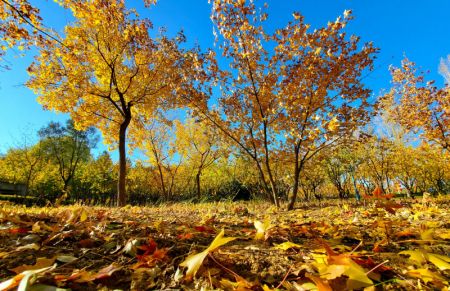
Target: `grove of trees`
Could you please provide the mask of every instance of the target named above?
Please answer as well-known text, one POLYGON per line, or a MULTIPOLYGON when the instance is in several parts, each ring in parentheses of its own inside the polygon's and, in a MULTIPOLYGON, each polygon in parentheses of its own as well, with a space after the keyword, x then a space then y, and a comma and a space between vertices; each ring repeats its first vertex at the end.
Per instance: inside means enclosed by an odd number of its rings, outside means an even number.
MULTIPOLYGON (((449 134, 450 84, 439 87, 420 72, 412 61, 405 59, 399 68, 392 68, 392 88, 377 99, 370 98, 372 92, 364 82, 371 70, 378 50, 372 43, 362 43, 358 36, 346 34, 346 26, 353 18, 350 10, 323 27, 312 30, 300 13, 295 12, 287 24, 273 31, 266 30, 267 11, 252 1, 213 0, 211 16, 219 45, 212 51, 195 46, 190 49, 182 32, 172 38, 161 32, 153 37, 151 20, 141 17, 121 0, 61 0, 56 2, 72 13, 74 20, 59 34, 42 26, 39 11, 25 0, 2 0, 0 7, 0 58, 11 47, 35 47, 38 53, 28 70, 30 77, 26 85, 35 92, 43 108, 71 114, 67 125, 52 123, 40 130, 38 141, 11 148, 0 159, 0 180, 26 184, 27 194, 38 197, 43 202, 63 198, 71 202, 81 201, 122 206, 128 203, 144 204, 153 201, 171 201, 183 199, 231 199, 240 191, 249 191, 254 197, 271 200, 278 208, 283 200, 291 210, 298 199, 370 197, 376 187, 384 193, 403 194, 409 196, 424 192, 445 193, 450 192, 450 139, 449 134), (93 126, 100 131, 105 142, 120 153, 118 162, 113 161, 108 152, 94 157, 91 151, 98 139, 93 126), (137 160, 127 159, 127 150, 142 152, 137 160), (173 111, 182 111, 188 117, 173 119, 173 111)), ((444 61, 440 71, 449 72, 444 61)), ((154 5, 156 1, 147 1, 146 5, 154 5)))

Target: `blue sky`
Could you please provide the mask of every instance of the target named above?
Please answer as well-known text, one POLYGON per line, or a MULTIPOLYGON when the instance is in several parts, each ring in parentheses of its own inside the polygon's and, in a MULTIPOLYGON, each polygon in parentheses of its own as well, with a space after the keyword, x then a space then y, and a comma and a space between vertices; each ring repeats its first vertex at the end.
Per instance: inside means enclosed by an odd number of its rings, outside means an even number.
MULTIPOLYGON (((375 96, 379 95, 382 89, 388 89, 390 85, 390 77, 388 69, 390 64, 398 65, 405 54, 425 70, 430 70, 429 77, 443 84, 443 79, 438 73, 438 66, 440 59, 450 54, 450 21, 448 20, 450 8, 450 0, 414 0, 410 1, 396 0, 382 0, 376 1, 358 0, 267 0, 269 17, 266 25, 269 30, 284 26, 292 17, 292 12, 298 11, 305 16, 305 21, 315 27, 323 26, 329 21, 333 21, 346 9, 351 9, 355 18, 348 27, 348 33, 360 36, 364 42, 371 41, 380 49, 375 65, 376 70, 365 79, 367 86, 373 90, 375 96)), ((25 57, 19 57, 19 52, 11 50, 5 58, 12 70, 0 70, 0 153, 4 153, 10 147, 19 144, 25 135, 31 135, 50 121, 64 121, 68 116, 44 110, 37 102, 33 93, 22 85, 28 78, 26 69, 31 62, 33 52, 27 52, 25 57)), ((198 42, 203 49, 213 47, 212 23, 209 17, 211 8, 207 0, 160 0, 158 4, 148 9, 144 8, 140 0, 127 0, 130 6, 135 4, 140 15, 151 19, 156 28, 165 26, 169 34, 175 34, 179 29, 183 29, 188 39, 188 46, 198 42)), ((59 30, 71 19, 70 12, 63 10, 51 1, 34 0, 33 3, 40 8, 46 25, 59 30)), ((96 151, 101 151, 105 149, 101 143, 96 151)), ((254 0, 261 5, 265 2, 254 0)))

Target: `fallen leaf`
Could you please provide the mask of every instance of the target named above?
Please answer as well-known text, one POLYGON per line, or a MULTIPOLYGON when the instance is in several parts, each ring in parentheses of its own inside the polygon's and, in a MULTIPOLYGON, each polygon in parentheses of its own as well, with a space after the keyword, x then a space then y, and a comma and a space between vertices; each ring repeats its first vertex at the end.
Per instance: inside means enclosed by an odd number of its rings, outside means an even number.
POLYGON ((301 248, 301 246, 295 243, 291 242, 287 241, 289 242, 286 242, 279 244, 273 247, 276 249, 287 250, 291 248, 297 248, 297 249, 301 248))
POLYGON ((341 276, 347 271, 349 267, 344 265, 329 265, 322 271, 321 272, 321 278, 326 278, 324 279, 331 280, 337 278, 341 276))
POLYGON ((55 262, 55 258, 49 258, 51 259, 45 258, 37 258, 36 261, 37 262, 33 265, 22 265, 12 269, 9 269, 17 274, 24 272, 24 271, 41 269, 44 268, 51 266, 55 262))
POLYGON ((86 221, 88 217, 88 215, 85 209, 84 208, 81 212, 79 221, 82 222, 86 221))
POLYGON ((428 260, 441 270, 446 270, 450 269, 450 257, 442 255, 434 254, 428 254, 428 260))
POLYGON ((306 273, 305 276, 315 283, 317 287, 318 291, 332 291, 332 289, 330 285, 323 279, 319 277, 306 273))
POLYGON ((74 261, 78 259, 79 258, 77 258, 73 256, 65 255, 61 255, 56 257, 56 260, 63 263, 69 263, 74 261))
POLYGON ((8 232, 12 234, 21 234, 28 233, 28 229, 20 227, 21 228, 12 228, 8 229, 8 232))
POLYGON ((224 229, 219 233, 207 249, 202 252, 189 256, 179 265, 187 268, 186 276, 190 277, 191 276, 195 276, 198 270, 201 266, 204 260, 208 254, 221 246, 231 241, 237 239, 233 237, 224 237, 224 229))
POLYGON ((398 254, 405 254, 410 256, 409 259, 416 262, 421 265, 427 262, 428 261, 432 263, 441 270, 445 270, 450 269, 450 258, 447 256, 430 253, 425 252, 427 251, 421 250, 410 250, 406 251, 403 251, 398 254))
POLYGON ((271 226, 270 224, 270 220, 269 219, 265 219, 264 223, 261 222, 257 220, 254 221, 254 225, 257 231, 255 238, 257 240, 261 240, 265 239, 266 234, 267 230, 269 230, 271 226))
POLYGON ((39 245, 35 243, 30 243, 32 244, 28 244, 24 246, 19 246, 21 247, 16 248, 16 251, 29 250, 27 249, 39 250, 40 248, 40 246, 39 245))
POLYGON ((420 234, 422 240, 433 240, 433 237, 434 229, 428 229, 424 231, 420 234))
POLYGON ((441 281, 445 281, 445 278, 427 269, 413 269, 415 270, 410 270, 406 273, 409 275, 420 279, 425 283, 427 283, 436 280, 441 281))
POLYGON ((410 256, 409 259, 414 261, 420 264, 422 264, 426 262, 425 255, 424 257, 424 252, 423 252, 419 250, 409 250, 405 251, 399 252, 399 254, 409 255, 410 256))
POLYGON ((53 267, 48 267, 44 268, 35 270, 28 270, 16 275, 12 278, 1 283, 0 284, 0 290, 8 290, 14 288, 19 285, 17 291, 25 291, 27 290, 28 282, 31 276, 51 269, 53 267))
POLYGON ((122 269, 122 266, 121 266, 116 263, 113 263, 108 266, 98 271, 98 273, 94 274, 92 278, 93 278, 92 280, 102 279, 110 277, 113 273, 122 269))

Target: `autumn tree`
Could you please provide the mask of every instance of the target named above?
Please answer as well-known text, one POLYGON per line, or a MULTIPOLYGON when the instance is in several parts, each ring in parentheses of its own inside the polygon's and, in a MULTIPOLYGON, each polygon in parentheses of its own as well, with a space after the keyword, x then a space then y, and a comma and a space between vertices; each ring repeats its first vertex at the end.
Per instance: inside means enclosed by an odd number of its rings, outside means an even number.
MULTIPOLYGON (((414 63, 406 58, 402 62, 400 68, 391 67, 392 81, 393 85, 390 91, 381 98, 384 110, 390 114, 392 119, 402 125, 407 129, 419 134, 423 139, 435 144, 448 151, 450 150, 450 87, 448 83, 444 87, 439 88, 435 85, 435 81, 426 81, 424 75, 418 71, 414 63)), ((445 63, 440 67, 445 77, 445 63)))
POLYGON ((0 61, 9 48, 17 47, 21 50, 28 48, 38 34, 38 30, 41 25, 41 19, 39 15, 39 9, 33 6, 26 0, 1 0, 0 5, 0 61))
POLYGON ((194 168, 197 197, 199 200, 201 197, 201 177, 205 169, 211 166, 220 156, 224 149, 219 150, 218 146, 220 145, 220 136, 217 130, 204 121, 193 119, 195 118, 187 118, 183 123, 175 121, 176 145, 181 155, 185 158, 185 162, 190 164, 190 166, 194 168))
POLYGON ((361 46, 357 36, 347 36, 344 29, 352 17, 350 11, 345 11, 344 16, 322 28, 312 31, 299 13, 293 13, 293 19, 285 27, 272 33, 267 32, 263 24, 268 16, 251 1, 215 0, 213 4, 212 18, 223 43, 221 47, 223 56, 227 59, 231 69, 224 69, 217 75, 220 80, 222 92, 219 102, 220 113, 210 114, 209 120, 237 144, 254 162, 258 170, 261 180, 271 194, 273 201, 278 207, 277 182, 273 172, 273 163, 278 155, 288 156, 292 170, 292 189, 288 207, 292 209, 296 200, 299 184, 300 175, 305 163, 323 149, 330 146, 342 137, 352 132, 355 128, 368 120, 368 109, 370 105, 367 101, 370 91, 364 87, 362 80, 364 71, 372 68, 373 54, 377 51, 370 43, 361 46))
MULTIPOLYGON (((47 42, 41 45, 35 61, 29 68, 30 80, 26 83, 38 96, 38 101, 47 109, 70 113, 76 128, 81 129, 94 126, 100 129, 106 142, 117 145, 119 151, 118 206, 125 205, 127 200, 125 183, 126 171, 126 151, 127 129, 140 126, 141 122, 133 122, 137 118, 144 121, 152 119, 160 108, 168 108, 178 102, 175 97, 182 94, 189 79, 182 73, 185 66, 193 67, 199 62, 191 60, 196 57, 196 51, 184 51, 178 47, 185 38, 181 33, 173 40, 161 34, 156 38, 151 38, 149 34, 152 24, 149 19, 142 19, 133 11, 127 9, 124 2, 119 0, 110 1, 96 0, 90 1, 62 0, 57 2, 72 11, 75 21, 66 27, 60 42, 47 42)), ((139 135, 133 135, 131 139, 139 139, 139 135)))
POLYGON ((164 199, 168 201, 173 198, 176 187, 176 179, 183 161, 184 157, 178 153, 175 144, 175 138, 173 132, 173 127, 171 123, 163 123, 155 121, 146 125, 145 137, 139 146, 147 158, 147 162, 151 167, 155 168, 155 181, 160 187, 164 199))
POLYGON ((322 193, 318 193, 320 188, 326 181, 327 175, 325 164, 323 161, 323 157, 321 157, 320 160, 310 161, 305 164, 299 183, 301 189, 304 195, 304 199, 307 201, 314 197, 320 200, 322 197, 322 193))

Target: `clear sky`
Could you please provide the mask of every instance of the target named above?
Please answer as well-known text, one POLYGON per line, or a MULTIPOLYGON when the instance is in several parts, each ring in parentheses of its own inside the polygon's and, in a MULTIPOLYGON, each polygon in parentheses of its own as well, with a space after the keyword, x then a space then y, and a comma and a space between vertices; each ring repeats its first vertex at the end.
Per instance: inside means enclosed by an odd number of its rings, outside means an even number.
MULTIPOLYGON (((450 54, 450 0, 377 0, 267 0, 269 17, 266 25, 269 30, 284 26, 292 17, 292 12, 297 11, 304 15, 307 23, 315 27, 323 26, 329 21, 333 21, 346 9, 351 9, 355 18, 347 28, 348 33, 360 36, 364 42, 371 41, 380 49, 375 65, 376 70, 365 79, 367 86, 372 89, 374 95, 378 96, 383 88, 388 90, 390 83, 389 64, 398 65, 405 54, 425 70, 430 70, 429 77, 443 84, 443 79, 438 73, 438 66, 440 59, 450 54)), ((0 70, 0 153, 4 153, 10 147, 21 143, 24 135, 32 135, 50 121, 64 121, 68 116, 43 110, 36 100, 36 96, 22 84, 28 79, 26 69, 32 60, 33 52, 27 52, 25 57, 19 57, 19 52, 11 50, 5 58, 12 70, 0 70)), ((197 43, 203 48, 213 47, 212 24, 210 18, 211 7, 207 0, 160 0, 158 4, 149 9, 144 8, 140 0, 126 0, 129 6, 135 5, 140 15, 151 19, 156 29, 162 26, 166 28, 169 34, 175 34, 179 29, 183 29, 188 39, 188 46, 197 43)), ((70 12, 64 11, 51 1, 34 0, 33 3, 40 8, 46 25, 59 30, 71 20, 70 12)), ((100 151, 106 148, 100 144, 96 150, 100 151)), ((256 0, 257 6, 265 2, 256 0)))

